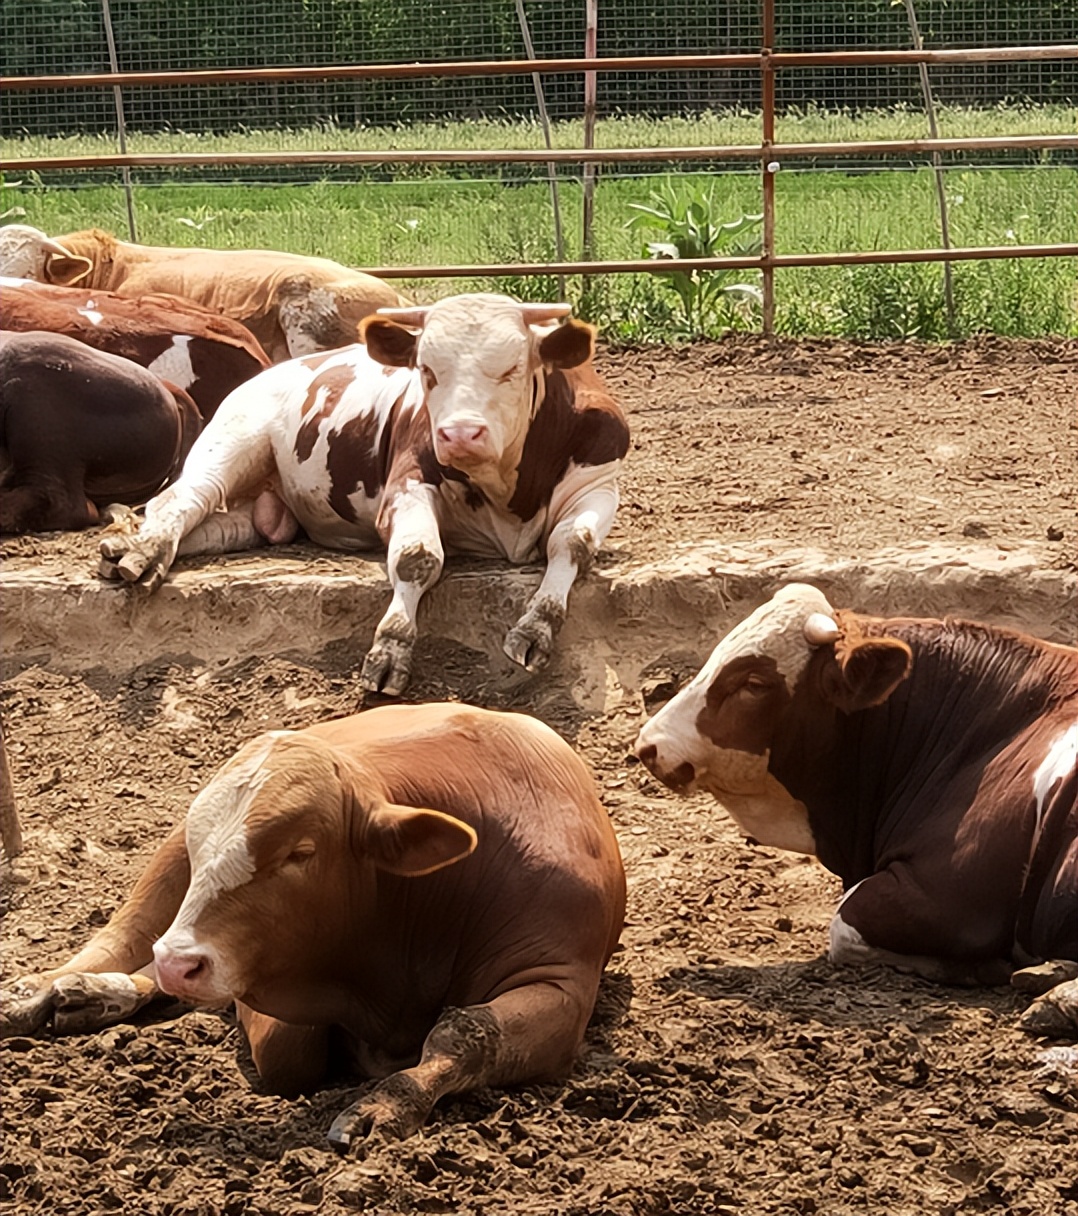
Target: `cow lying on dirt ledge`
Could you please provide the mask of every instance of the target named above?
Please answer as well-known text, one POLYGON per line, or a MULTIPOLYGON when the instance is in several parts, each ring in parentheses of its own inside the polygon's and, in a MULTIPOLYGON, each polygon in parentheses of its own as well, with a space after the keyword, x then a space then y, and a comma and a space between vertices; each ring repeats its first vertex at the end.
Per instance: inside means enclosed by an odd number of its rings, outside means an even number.
POLYGON ((127 1016, 162 991, 201 1006, 235 1002, 260 1077, 271 1090, 289 1096, 320 1086, 341 1066, 383 1079, 337 1117, 328 1134, 339 1148, 372 1134, 401 1139, 418 1130, 440 1097, 476 1088, 554 1079, 569 1071, 594 1005, 601 973, 621 934, 626 889, 616 839, 585 765, 555 733, 533 718, 447 704, 384 707, 294 732, 269 732, 244 746, 193 801, 186 820, 160 846, 126 902, 86 947, 61 968, 19 981, 0 1018, 3 1035, 29 1033, 50 1022, 57 1032, 88 1032, 127 1016))
POLYGON ((59 285, 108 290, 130 299, 160 292, 182 297, 245 324, 274 362, 317 351, 336 348, 356 342, 359 322, 379 308, 405 303, 396 290, 381 280, 328 259, 270 250, 232 250, 147 246, 122 241, 98 228, 52 238, 28 225, 8 225, 0 229, 0 274, 59 285))
POLYGON ((368 691, 400 692, 409 678, 419 599, 439 579, 445 553, 501 557, 520 564, 547 555, 546 575, 526 611, 504 640, 509 658, 533 671, 545 665, 578 571, 586 568, 610 529, 618 501, 616 477, 629 442, 627 423, 590 365, 595 331, 580 322, 551 323, 568 312, 568 305, 521 304, 497 294, 451 296, 427 308, 389 311, 364 323, 366 344, 292 361, 263 373, 231 393, 197 442, 176 485, 150 502, 137 535, 109 535, 101 543, 103 577, 138 582, 151 591, 162 582, 178 554, 220 553, 294 539, 301 527, 314 542, 331 548, 361 550, 385 545, 393 597, 364 663, 361 682, 368 691))
MULTIPOLYGON (((679 793, 705 789, 719 799, 746 835, 765 845, 812 854, 843 880, 846 892, 831 924, 830 958, 840 963, 884 962, 940 982, 1001 984, 1017 965, 1060 959, 1039 990, 1078 970, 1078 650, 999 628, 958 620, 881 619, 833 609, 818 589, 796 583, 781 591, 721 640, 702 671, 639 732, 636 754, 660 780, 679 793)), ((1058 983, 1026 1011, 1022 1024, 1035 1032, 1078 1035, 1078 979, 1058 983)), ((1038 974, 1018 972, 1015 985, 1034 991, 1038 974)))

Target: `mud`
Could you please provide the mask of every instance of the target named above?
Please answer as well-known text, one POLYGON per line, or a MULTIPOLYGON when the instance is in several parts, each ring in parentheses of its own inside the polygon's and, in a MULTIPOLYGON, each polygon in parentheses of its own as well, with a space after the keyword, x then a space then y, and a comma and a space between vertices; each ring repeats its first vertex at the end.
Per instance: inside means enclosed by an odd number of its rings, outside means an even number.
MULTIPOLYGON (((230 1015, 209 1012, 148 1019, 85 1037, 10 1040, 3 1048, 0 1206, 14 1214, 173 1216, 377 1212, 617 1214, 1007 1213, 1051 1216, 1078 1211, 1078 1081, 1061 1045, 1021 1034, 1015 1021, 1028 998, 1009 989, 949 989, 879 968, 856 972, 829 966, 822 954, 839 884, 812 861, 747 844, 706 797, 678 800, 658 787, 628 754, 639 724, 703 658, 709 638, 789 574, 822 570, 830 594, 861 595, 886 610, 960 610, 1061 638, 1073 634, 1074 486, 1078 344, 980 342, 951 349, 745 342, 603 354, 604 373, 629 410, 634 437, 621 512, 595 571, 574 596, 553 669, 532 678, 492 659, 511 620, 456 622, 492 605, 476 591, 507 577, 487 564, 454 568, 422 621, 410 699, 453 698, 536 713, 574 743, 591 763, 620 840, 629 879, 629 918, 578 1063, 566 1082, 443 1102, 417 1137, 340 1158, 323 1139, 333 1117, 363 1091, 351 1085, 288 1102, 259 1092, 230 1015)), ((93 536, 7 541, 2 713, 27 850, 4 874, 4 976, 42 969, 82 943, 121 901, 152 849, 223 760, 254 733, 353 711, 376 608, 349 630, 347 597, 309 633, 283 624, 297 579, 351 577, 387 598, 378 564, 293 546, 273 554, 184 563, 162 631, 195 617, 179 647, 104 610, 101 633, 91 632, 93 536), (232 633, 214 628, 231 610, 236 575, 251 591, 232 633), (260 597, 278 614, 260 636, 260 597), (255 654, 235 644, 244 632, 261 639, 255 654)), ((530 577, 515 575, 513 600, 524 603, 530 577)))

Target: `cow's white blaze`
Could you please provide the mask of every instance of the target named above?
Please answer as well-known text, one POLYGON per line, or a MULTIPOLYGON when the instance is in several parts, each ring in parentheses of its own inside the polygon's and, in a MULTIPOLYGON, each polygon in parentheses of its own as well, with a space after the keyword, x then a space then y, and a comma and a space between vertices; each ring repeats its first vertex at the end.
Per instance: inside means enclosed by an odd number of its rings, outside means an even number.
POLYGON ((1037 826, 1039 830, 1044 814, 1045 802, 1053 787, 1058 782, 1064 780, 1078 763, 1078 723, 1074 723, 1053 743, 1044 759, 1034 775, 1033 788, 1037 811, 1037 826))
POLYGON ((193 801, 187 817, 186 838, 191 870, 190 886, 171 926, 153 946, 158 963, 175 956, 202 955, 211 961, 209 976, 200 983, 198 995, 207 1001, 240 995, 232 991, 230 968, 210 945, 199 940, 195 927, 202 914, 221 894, 240 887, 253 877, 255 870, 246 829, 246 816, 255 796, 271 775, 268 761, 276 741, 290 732, 272 732, 242 750, 193 801))
POLYGON ((191 339, 190 335, 176 335, 168 348, 148 365, 148 369, 161 379, 166 380, 185 390, 189 389, 197 378, 193 368, 189 347, 191 339))

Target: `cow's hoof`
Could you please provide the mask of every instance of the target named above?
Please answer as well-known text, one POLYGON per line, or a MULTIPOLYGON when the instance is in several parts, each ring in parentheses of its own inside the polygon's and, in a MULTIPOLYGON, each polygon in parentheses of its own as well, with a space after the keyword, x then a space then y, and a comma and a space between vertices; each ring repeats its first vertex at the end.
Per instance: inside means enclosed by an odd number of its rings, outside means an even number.
POLYGON ((124 504, 114 503, 106 506, 100 510, 99 517, 107 532, 132 537, 136 534, 143 521, 141 516, 132 508, 124 504))
POLYGON ((1055 987, 1032 1003, 1021 1016, 1019 1024, 1025 1030, 1031 1033, 1053 1037, 1078 1037, 1078 979, 1072 979, 1055 987))
POLYGON ((103 536, 99 546, 101 557, 99 573, 103 578, 114 581, 120 580, 137 584, 148 592, 154 591, 163 582, 171 563, 166 545, 135 544, 129 536, 117 533, 103 536))
POLYGON ((1070 960, 1051 960, 1044 963, 1027 967, 1014 971, 1010 978, 1011 987, 1034 996, 1041 996, 1063 982, 1078 978, 1078 963, 1070 960))
POLYGON ((140 993, 131 977, 122 973, 73 973, 58 977, 52 984, 55 1007, 53 1024, 57 1033, 64 1034, 86 1033, 109 1026, 128 1017, 145 1004, 145 995, 140 993))
POLYGON ((530 621, 526 616, 506 636, 503 646, 504 653, 515 663, 531 672, 536 672, 545 667, 549 660, 553 645, 553 632, 549 626, 541 622, 530 621))
POLYGON ((41 977, 26 977, 16 983, 12 991, 4 994, 0 1014, 0 1039, 35 1034, 49 1024, 55 1005, 52 982, 41 977))
POLYGON ((343 1153, 362 1142, 378 1139, 387 1140, 403 1140, 415 1134, 423 1125, 431 1110, 432 1102, 416 1082, 405 1073, 397 1073, 387 1078, 337 1116, 326 1135, 332 1148, 343 1153))
POLYGON ((360 680, 364 692, 396 696, 402 692, 409 682, 413 649, 413 642, 390 638, 375 641, 365 658, 360 680))

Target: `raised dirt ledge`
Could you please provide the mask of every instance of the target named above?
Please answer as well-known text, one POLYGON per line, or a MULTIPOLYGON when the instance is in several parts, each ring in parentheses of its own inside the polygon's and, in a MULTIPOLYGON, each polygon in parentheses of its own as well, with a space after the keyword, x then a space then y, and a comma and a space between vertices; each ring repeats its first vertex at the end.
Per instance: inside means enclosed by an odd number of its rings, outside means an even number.
MULTIPOLYGON (((1049 640, 1073 642, 1078 574, 1059 568, 1059 546, 959 547, 928 543, 881 550, 865 558, 838 557, 783 542, 756 542, 750 545, 685 544, 662 562, 641 566, 622 553, 607 553, 574 590, 553 668, 578 685, 585 668, 612 668, 622 686, 633 685, 640 669, 667 649, 706 655, 718 635, 786 581, 809 581, 821 587, 835 604, 875 613, 938 616, 950 613, 1023 628, 1049 640)), ((317 654, 332 643, 354 642, 358 665, 390 597, 382 562, 357 557, 306 553, 293 547, 283 556, 265 551, 209 561, 182 563, 155 596, 101 582, 93 574, 19 569, 0 572, 0 650, 7 672, 36 664, 68 672, 104 667, 118 674, 169 655, 208 664, 273 653, 317 654)), ((450 561, 449 571, 420 607, 420 635, 428 641, 445 639, 488 655, 492 676, 523 676, 501 654, 501 640, 541 578, 542 568, 450 561)))

